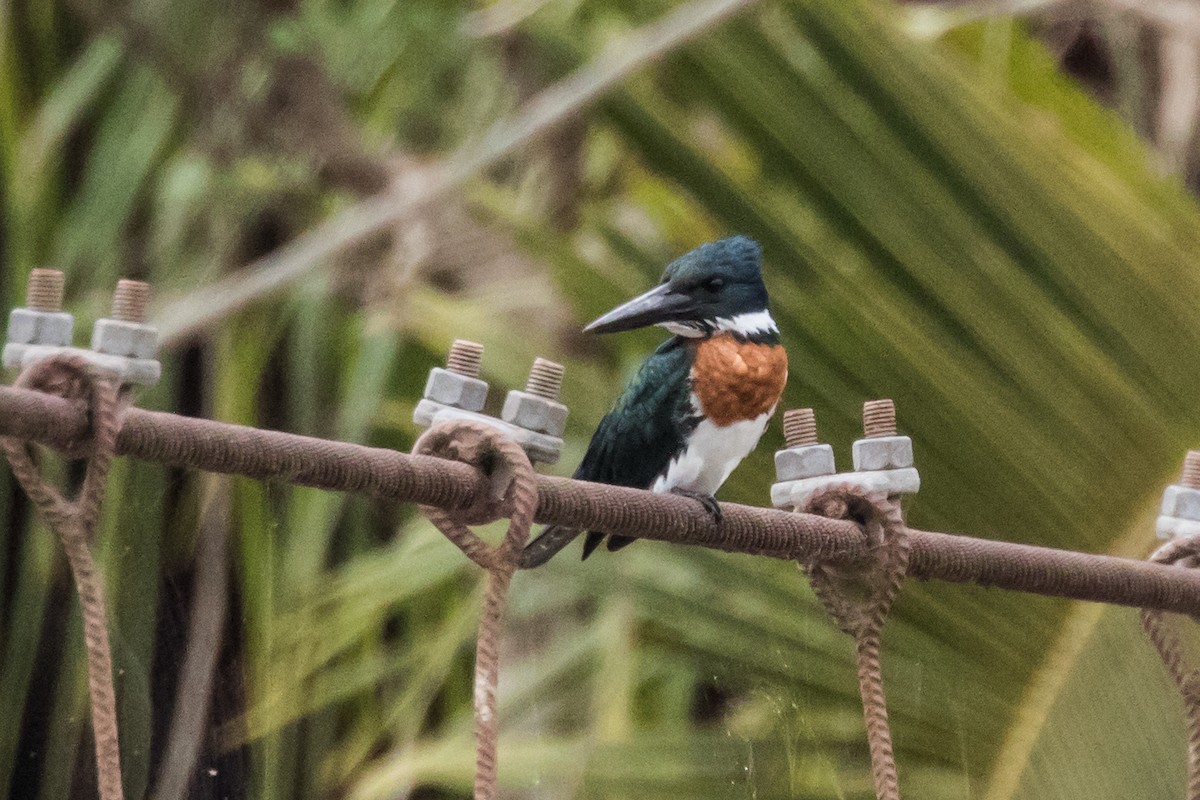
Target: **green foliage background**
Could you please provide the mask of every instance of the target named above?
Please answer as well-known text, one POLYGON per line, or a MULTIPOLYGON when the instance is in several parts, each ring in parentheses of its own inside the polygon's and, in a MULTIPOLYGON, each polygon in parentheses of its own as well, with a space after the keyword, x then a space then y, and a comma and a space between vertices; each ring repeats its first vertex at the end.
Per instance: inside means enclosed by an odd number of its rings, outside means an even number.
MULTIPOLYGON (((685 18, 710 4, 581 0, 495 4, 320 0, 251 4, 13 2, 0 7, 0 280, 9 306, 20 304, 26 270, 41 263, 63 267, 80 329, 103 314, 117 276, 151 279, 167 344, 163 384, 141 395, 143 406, 408 450, 424 376, 456 336, 483 342, 494 404, 540 354, 567 364, 568 450, 555 472, 568 475, 619 385, 658 338, 653 332, 592 341, 579 325, 652 282, 665 261, 699 242, 737 231, 763 242, 769 286, 793 366, 786 406, 815 406, 823 437, 846 459, 863 399, 891 395, 915 446, 924 487, 908 508, 917 526, 1136 557, 1150 549, 1155 498, 1197 433, 1200 274, 1193 267, 1200 213, 1122 122, 1057 73, 1053 60, 1010 19, 963 26, 933 41, 917 37, 910 12, 873 0, 761 2, 657 59, 627 34, 673 9, 685 18), (537 90, 611 56, 614 39, 645 63, 594 103, 427 210, 259 297, 238 270, 369 197, 419 195, 501 120, 522 121, 537 90), (230 275, 227 304, 200 308, 216 321, 197 330, 178 321, 214 296, 193 293, 230 275)), ((409 507, 119 461, 110 484, 102 541, 111 599, 128 797, 449 798, 470 795, 471 647, 479 600, 479 574, 409 507)), ((872 794, 849 643, 831 627, 793 565, 649 543, 580 565, 570 553, 515 581, 502 685, 501 780, 507 797, 856 798, 872 794)), ((919 798, 1162 797, 1182 789, 1184 740, 1179 703, 1130 612, 959 586, 908 585, 886 634, 887 677, 905 795, 919 798)), ((78 614, 57 546, 4 473, 0 559, 0 786, 10 797, 77 798, 94 792, 78 614)), ((777 428, 723 489, 723 499, 766 504, 777 428)))

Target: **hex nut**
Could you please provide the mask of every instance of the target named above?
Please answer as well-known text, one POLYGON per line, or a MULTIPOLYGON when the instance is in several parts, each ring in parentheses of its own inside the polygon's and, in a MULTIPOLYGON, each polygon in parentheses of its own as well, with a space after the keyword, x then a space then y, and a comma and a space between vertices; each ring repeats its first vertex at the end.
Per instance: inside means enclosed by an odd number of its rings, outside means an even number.
POLYGON ((836 471, 833 449, 829 444, 816 444, 814 445, 804 445, 780 450, 775 453, 775 461, 777 481, 781 482, 832 474, 836 471))
POLYGON ((852 449, 854 470, 859 471, 874 471, 911 468, 914 462, 911 437, 905 436, 884 436, 860 439, 855 441, 852 449))
POLYGON ((522 391, 513 390, 508 393, 501 414, 501 419, 523 428, 557 437, 561 437, 565 429, 565 424, 568 413, 567 407, 561 403, 522 391))
POLYGON ((1163 493, 1160 514, 1167 517, 1173 517, 1185 520, 1200 521, 1200 489, 1191 488, 1175 484, 1168 486, 1163 493))
POLYGON ((107 318, 103 318, 96 321, 92 331, 91 348, 97 352, 107 354, 139 359, 154 359, 157 347, 157 332, 155 328, 144 324, 107 318))
POLYGON ((484 407, 489 385, 483 380, 463 375, 441 368, 434 367, 430 372, 424 392, 424 398, 446 405, 474 412, 480 411, 484 407))
POLYGON ((15 344, 30 344, 54 346, 67 346, 71 344, 73 329, 73 316, 65 312, 48 312, 25 308, 15 308, 10 313, 7 331, 7 342, 15 344))

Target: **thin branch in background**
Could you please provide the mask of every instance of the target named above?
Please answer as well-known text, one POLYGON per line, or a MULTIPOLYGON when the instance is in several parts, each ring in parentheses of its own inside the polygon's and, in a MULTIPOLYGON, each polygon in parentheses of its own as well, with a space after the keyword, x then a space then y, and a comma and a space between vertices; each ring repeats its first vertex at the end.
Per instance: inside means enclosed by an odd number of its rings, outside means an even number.
POLYGON ((535 14, 552 1, 550 0, 501 0, 466 14, 463 20, 462 29, 467 36, 473 38, 486 38, 509 33, 519 26, 522 22, 535 14))
POLYGON ((578 114, 633 73, 756 4, 757 0, 695 0, 610 43, 595 59, 534 97, 515 116, 497 123, 478 143, 466 145, 446 160, 442 169, 422 188, 403 197, 390 190, 351 207, 217 284, 197 290, 160 308, 155 320, 163 347, 176 347, 185 339, 260 300, 295 283, 342 252, 410 218, 454 192, 482 172, 578 114))
POLYGON ((1182 174, 1186 171, 1200 107, 1200 39, 1186 32, 1170 31, 1163 36, 1160 49, 1160 94, 1157 105, 1155 138, 1168 170, 1182 174))
POLYGON ((920 39, 930 40, 939 38, 955 28, 986 20, 1032 15, 1064 4, 1065 0, 980 0, 980 2, 914 2, 906 4, 906 30, 912 35, 920 39))
POLYGON ((1157 26, 1166 32, 1188 35, 1192 37, 1200 37, 1200 7, 1189 1, 1176 0, 1104 0, 1099 7, 1134 15, 1144 22, 1157 26))
POLYGON ((218 475, 211 482, 200 520, 196 554, 196 572, 185 659, 181 671, 175 708, 154 796, 156 800, 184 800, 188 795, 203 740, 207 734, 215 671, 222 644, 222 631, 227 608, 228 560, 227 548, 230 519, 230 478, 218 475))

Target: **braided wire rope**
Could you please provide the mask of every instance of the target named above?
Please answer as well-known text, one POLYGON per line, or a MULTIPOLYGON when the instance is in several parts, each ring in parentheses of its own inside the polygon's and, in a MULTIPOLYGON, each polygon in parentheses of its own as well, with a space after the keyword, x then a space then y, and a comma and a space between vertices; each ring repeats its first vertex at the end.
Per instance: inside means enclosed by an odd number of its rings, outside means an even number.
POLYGON ((899 784, 883 683, 881 654, 883 626, 907 573, 910 547, 899 505, 880 494, 870 494, 852 484, 826 486, 813 494, 805 504, 805 512, 836 519, 852 520, 861 526, 870 546, 867 555, 857 563, 836 565, 821 559, 808 559, 800 562, 817 596, 840 629, 855 639, 857 672, 871 759, 874 789, 878 800, 900 800, 899 784))
MULTIPOLYGON (((1140 611, 1141 624, 1158 652, 1167 670, 1180 691, 1185 708, 1188 741, 1187 800, 1200 800, 1200 671, 1188 665, 1182 640, 1167 622, 1163 611, 1145 608, 1140 611)), ((1182 568, 1194 568, 1200 565, 1200 534, 1169 541, 1150 556, 1150 561, 1182 568)), ((1200 622, 1196 615, 1189 615, 1195 621, 1200 622)))
POLYGON ((96 753, 98 790, 101 800, 123 800, 116 704, 103 579, 92 549, 108 472, 115 452, 119 423, 118 412, 119 388, 113 376, 96 368, 81 356, 61 355, 36 362, 20 373, 15 385, 56 394, 85 404, 91 416, 90 453, 82 483, 75 500, 68 500, 45 479, 35 462, 30 441, 0 436, 0 446, 5 452, 17 480, 59 538, 72 573, 82 611, 89 694, 96 753))
MULTIPOLYGON (((477 471, 464 464, 388 450, 134 408, 124 413, 116 453, 148 461, 259 479, 271 479, 328 490, 352 492, 455 509, 469 505, 485 486, 477 471)), ((720 526, 696 502, 674 495, 539 475, 536 521, 782 559, 815 558, 852 562, 863 553, 863 543, 852 522, 723 502, 720 526)), ((934 579, 1089 601, 1200 614, 1200 571, 1177 570, 1147 561, 908 528, 911 553, 908 576, 922 580, 934 579)), ((85 438, 90 426, 83 410, 61 398, 15 387, 0 386, 0 433, 66 449, 85 438)))
POLYGON ((439 423, 425 432, 414 445, 413 454, 437 456, 467 463, 482 470, 490 479, 491 491, 470 507, 453 511, 427 504, 420 507, 433 524, 470 559, 487 571, 488 575, 477 639, 474 696, 476 752, 475 800, 494 800, 497 793, 497 749, 499 729, 496 696, 499 675, 500 643, 507 592, 521 552, 528 538, 538 500, 537 476, 523 448, 496 429, 480 422, 462 420, 439 423), (506 515, 511 520, 500 544, 494 547, 477 536, 466 524, 494 520, 506 515))

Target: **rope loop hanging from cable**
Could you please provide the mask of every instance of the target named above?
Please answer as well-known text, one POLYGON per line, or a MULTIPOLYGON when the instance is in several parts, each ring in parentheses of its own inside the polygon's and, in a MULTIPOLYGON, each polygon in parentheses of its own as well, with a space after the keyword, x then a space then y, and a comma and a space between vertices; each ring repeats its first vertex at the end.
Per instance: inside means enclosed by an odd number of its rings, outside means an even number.
MULTIPOLYGON (((1184 645, 1179 635, 1168 623, 1164 612, 1154 609, 1142 609, 1140 613, 1142 625, 1158 652, 1182 696, 1187 719, 1188 741, 1188 780, 1186 797, 1190 800, 1200 800, 1200 671, 1188 664, 1184 645)), ((1200 567, 1200 534, 1171 540, 1154 552, 1149 559, 1154 562, 1184 568, 1200 567)), ((1200 622, 1200 618, 1189 614, 1193 621, 1200 622)))
POLYGON ((868 541, 867 555, 857 563, 837 566, 817 559, 800 562, 821 602, 841 630, 855 639, 858 677, 871 756, 873 783, 878 800, 899 800, 900 793, 883 685, 881 658, 882 628, 908 570, 909 544, 898 502, 850 484, 839 484, 818 489, 806 502, 803 511, 827 517, 854 521, 861 527, 868 541))
POLYGON ((491 493, 467 509, 449 510, 434 506, 420 506, 432 523, 469 558, 489 573, 477 638, 474 694, 476 749, 476 773, 473 800, 493 800, 497 793, 497 763, 498 719, 496 701, 499 667, 499 643, 508 588, 521 552, 528 538, 538 500, 537 476, 524 450, 498 430, 483 423, 463 420, 439 423, 425 432, 414 445, 413 454, 431 455, 467 463, 481 470, 490 481, 491 493), (495 520, 507 515, 511 521, 499 546, 490 545, 466 526, 495 520))
POLYGON ((89 454, 81 486, 74 500, 69 500, 46 480, 36 463, 30 441, 0 436, 0 447, 4 450, 17 480, 59 538, 68 561, 80 601, 87 658, 88 685, 95 742, 100 800, 123 800, 116 705, 103 578, 93 552, 97 524, 120 425, 120 394, 116 378, 79 356, 64 354, 37 361, 22 372, 14 385, 58 395, 83 404, 89 412, 90 440, 80 441, 70 448, 71 455, 89 454))

